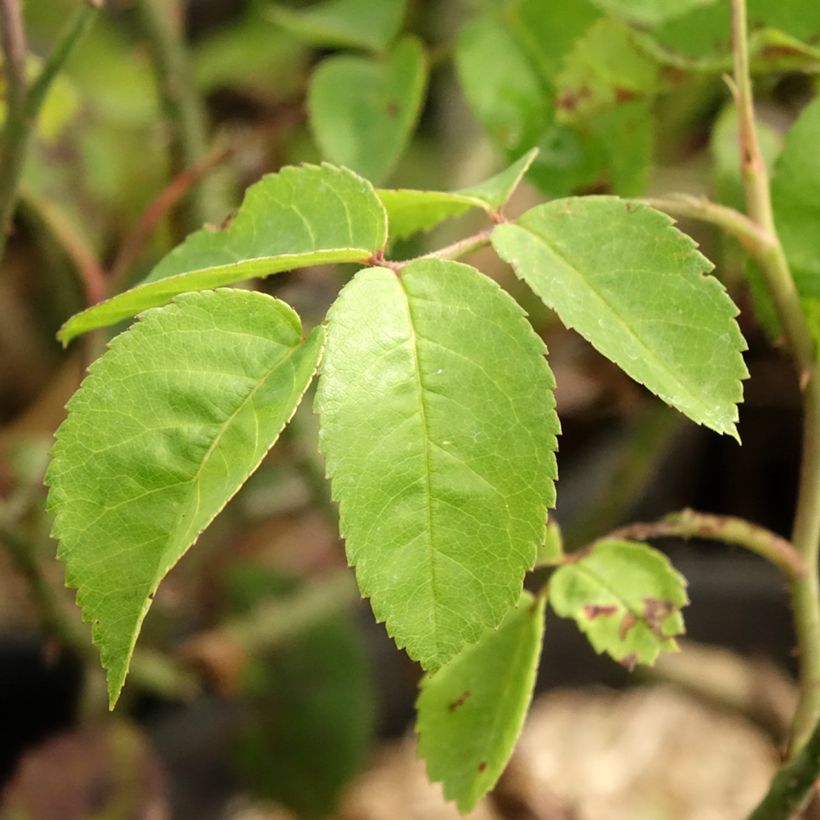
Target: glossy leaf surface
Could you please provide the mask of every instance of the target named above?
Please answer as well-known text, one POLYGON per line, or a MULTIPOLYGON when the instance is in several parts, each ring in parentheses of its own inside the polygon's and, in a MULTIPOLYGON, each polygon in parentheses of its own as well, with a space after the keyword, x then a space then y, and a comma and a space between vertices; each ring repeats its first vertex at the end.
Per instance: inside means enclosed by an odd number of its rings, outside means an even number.
POLYGON ((397 644, 428 669, 437 669, 481 636, 484 628, 497 626, 519 596, 524 573, 534 564, 538 545, 543 541, 547 509, 554 503, 555 451, 558 426, 552 395, 553 379, 544 357, 544 347, 513 300, 493 282, 465 264, 426 259, 405 266, 400 275, 378 267, 361 271, 343 290, 328 317, 328 347, 315 403, 320 416, 320 446, 326 457, 334 498, 338 500, 349 562, 355 566, 359 587, 397 644))

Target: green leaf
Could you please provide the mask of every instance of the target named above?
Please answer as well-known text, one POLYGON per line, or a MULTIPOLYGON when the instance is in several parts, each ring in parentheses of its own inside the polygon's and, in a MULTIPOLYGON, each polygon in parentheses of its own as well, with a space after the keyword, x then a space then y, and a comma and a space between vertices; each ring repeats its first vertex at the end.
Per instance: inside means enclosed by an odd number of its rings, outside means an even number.
POLYGON ((496 250, 561 319, 637 381, 696 422, 736 437, 737 404, 742 398, 742 381, 747 375, 741 354, 746 346, 734 317, 739 313, 717 278, 703 275, 712 268, 689 237, 674 228, 670 218, 650 208, 610 197, 588 197, 559 200, 531 209, 514 224, 498 225, 491 239, 496 250))
POLYGON ((475 116, 496 144, 514 156, 534 146, 546 127, 551 122, 553 113, 550 90, 531 61, 518 39, 497 13, 486 13, 468 22, 460 32, 457 40, 455 58, 459 79, 466 98, 475 116))
POLYGON ((606 653, 629 668, 638 663, 652 665, 661 652, 677 651, 676 637, 685 631, 680 609, 688 603, 685 579, 677 573, 663 554, 645 545, 628 541, 609 540, 598 542, 588 551, 556 571, 549 581, 549 598, 551 606, 558 615, 574 619, 598 653, 606 653))
POLYGON ((556 520, 549 520, 547 526, 545 539, 542 545, 539 547, 537 559, 537 566, 551 566, 559 564, 564 560, 564 548, 562 531, 556 520))
POLYGON ((492 215, 504 206, 518 186, 538 153, 534 148, 500 173, 479 185, 452 192, 445 192, 404 189, 379 189, 378 194, 388 214, 390 240, 408 237, 418 232, 428 230, 446 220, 475 208, 481 209, 492 215))
POLYGON ((715 4, 718 0, 593 0, 594 3, 604 10, 622 17, 629 21, 640 25, 653 26, 681 16, 694 9, 715 4))
POLYGON ((327 159, 350 168, 377 182, 387 177, 408 144, 421 110, 426 87, 428 70, 424 49, 414 37, 404 37, 395 47, 391 53, 382 58, 342 55, 331 56, 322 62, 312 76, 308 98, 311 129, 322 153, 327 159))
POLYGON ((386 214, 371 185, 348 170, 324 165, 320 166, 286 167, 249 188, 240 209, 227 227, 219 231, 206 227, 192 234, 157 265, 149 276, 134 288, 73 316, 60 329, 58 337, 64 343, 92 329, 110 325, 148 308, 163 304, 182 292, 213 288, 250 278, 312 265, 336 262, 364 262, 384 247, 386 240, 386 214))
POLYGON ((820 298, 820 196, 820 156, 817 151, 820 144, 820 96, 807 105, 788 133, 785 146, 776 163, 772 183, 772 197, 777 227, 799 291, 803 297, 820 298))
POLYGON ((398 644, 427 669, 437 669, 480 636, 484 628, 497 626, 519 596, 524 573, 534 565, 537 547, 543 541, 547 510, 554 500, 556 434, 560 431, 552 396, 553 378, 544 357, 545 348, 512 298, 475 269, 455 262, 424 260, 405 265, 400 275, 382 268, 364 269, 344 288, 329 314, 328 347, 315 403, 320 416, 320 446, 326 457, 334 498, 338 500, 349 562, 356 567, 359 587, 398 644))
POLYGON ((628 27, 615 20, 603 18, 595 23, 577 42, 564 61, 563 68, 557 78, 556 109, 565 118, 585 117, 601 109, 608 109, 644 96, 651 96, 660 90, 659 67, 633 44, 628 27))
POLYGON ((545 597, 536 599, 524 592, 517 607, 509 612, 498 629, 486 631, 478 643, 467 648, 438 672, 423 679, 417 705, 418 713, 419 755, 426 759, 430 780, 443 782, 445 797, 456 801, 460 811, 465 814, 494 786, 506 765, 522 728, 533 691, 543 637, 545 597))
MULTIPOLYGON (((247 658, 240 687, 244 708, 231 745, 231 757, 244 786, 254 795, 287 806, 301 818, 324 818, 333 812, 342 789, 365 765, 373 733, 374 699, 361 627, 353 611, 337 614, 300 633, 275 651, 247 658)), ((243 565, 244 572, 232 572, 233 597, 244 598, 242 612, 251 604, 278 603, 286 610, 294 588, 305 590, 288 577, 275 574, 260 565, 243 565), (291 587, 286 594, 282 586, 291 587)))
POLYGON ((565 57, 575 43, 600 16, 599 11, 587 0, 574 0, 570 3, 557 3, 553 0, 509 0, 505 6, 504 20, 520 45, 540 71, 542 80, 552 87, 565 57))
POLYGON ((288 306, 263 294, 238 289, 185 294, 169 305, 146 313, 130 330, 115 339, 68 404, 68 417, 58 431, 48 474, 49 508, 56 515, 53 535, 61 541, 59 554, 66 564, 67 584, 78 589, 77 600, 100 648, 112 706, 120 693, 140 628, 157 586, 260 463, 295 410, 316 369, 322 350, 324 332, 319 327, 302 342, 300 320, 288 306))
POLYGON ((370 0, 325 0, 297 10, 275 4, 270 12, 271 18, 295 37, 311 45, 322 47, 347 47, 368 49, 379 52, 385 50, 400 31, 405 13, 406 0, 379 0, 375 3, 370 0))

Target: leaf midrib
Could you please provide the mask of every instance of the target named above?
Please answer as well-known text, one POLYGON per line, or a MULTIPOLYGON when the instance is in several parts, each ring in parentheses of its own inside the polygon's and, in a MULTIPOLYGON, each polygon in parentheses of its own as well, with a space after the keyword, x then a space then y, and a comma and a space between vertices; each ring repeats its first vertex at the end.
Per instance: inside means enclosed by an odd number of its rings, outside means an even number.
POLYGON ((438 654, 440 654, 439 633, 437 614, 437 587, 438 581, 435 566, 435 555, 437 550, 433 542, 433 527, 431 465, 430 447, 431 441, 427 410, 424 398, 425 390, 421 374, 421 370, 418 339, 414 322, 410 296, 405 287, 400 275, 397 279, 400 290, 405 299, 410 334, 412 360, 418 397, 419 412, 424 441, 423 445, 425 477, 424 475, 427 521, 426 539, 428 547, 428 556, 430 571, 430 584, 433 603, 431 610, 434 639, 438 654))
MULTIPOLYGON (((586 290, 594 296, 611 314, 622 326, 630 337, 634 339, 654 365, 671 379, 694 404, 700 411, 701 418, 709 418, 711 414, 706 410, 698 397, 694 394, 689 386, 682 382, 675 372, 667 368, 663 359, 659 358, 653 349, 646 345, 631 325, 621 314, 589 281, 585 274, 571 263, 568 258, 555 247, 551 240, 528 227, 519 223, 518 227, 527 232, 543 245, 545 249, 559 259, 573 275, 580 279, 586 290)), ((680 404, 671 396, 666 399, 672 404, 676 406, 680 404)), ((586 338, 585 334, 579 331, 586 338)))

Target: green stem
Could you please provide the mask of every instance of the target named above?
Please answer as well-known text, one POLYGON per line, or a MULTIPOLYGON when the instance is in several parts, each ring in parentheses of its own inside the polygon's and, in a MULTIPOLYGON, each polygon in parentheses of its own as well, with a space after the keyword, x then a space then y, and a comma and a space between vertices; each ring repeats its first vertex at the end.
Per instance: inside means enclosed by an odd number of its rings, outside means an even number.
POLYGON ((740 518, 702 513, 688 509, 671 514, 656 522, 650 523, 636 523, 617 529, 605 537, 641 540, 674 537, 713 540, 740 546, 766 559, 781 569, 788 579, 795 582, 805 577, 807 573, 805 562, 788 541, 769 530, 740 518))
POLYGON ((430 259, 457 260, 465 256, 489 245, 494 228, 488 228, 473 235, 464 238, 444 247, 411 259, 398 261, 381 260, 381 264, 398 271, 405 266, 413 262, 430 259))
POLYGON ((748 253, 756 258, 766 255, 775 243, 774 239, 746 215, 732 208, 711 201, 704 197, 684 194, 674 194, 669 196, 640 199, 636 201, 664 212, 672 216, 697 220, 714 225, 737 240, 748 253))
POLYGON ((749 817, 749 820, 789 820, 799 812, 811 795, 812 789, 820 771, 820 726, 818 726, 798 753, 778 771, 766 796, 749 817))
POLYGON ((7 77, 7 101, 6 124, 0 149, 0 258, 2 258, 11 222, 16 206, 21 178, 41 107, 55 79, 71 53, 93 21, 101 5, 100 0, 87 0, 70 20, 39 74, 30 87, 26 84, 25 73, 26 44, 18 0, 0 0, 0 23, 2 27, 2 45, 7 77))
POLYGON ((775 226, 767 168, 759 148, 749 67, 746 0, 732 0, 733 16, 734 92, 738 111, 741 166, 749 217, 775 241, 761 259, 763 276, 778 313, 789 348, 800 374, 800 383, 803 390, 803 447, 797 504, 792 535, 792 544, 807 566, 807 574, 792 583, 791 594, 800 660, 800 678, 798 706, 792 723, 789 756, 793 759, 808 742, 820 718, 820 589, 818 585, 818 553, 820 549, 820 367, 817 362, 814 342, 800 305, 799 297, 775 226))
MULTIPOLYGON (((208 153, 208 133, 206 112, 201 98, 196 89, 182 30, 184 15, 180 0, 138 0, 138 7, 141 13, 166 116, 172 132, 172 174, 176 175, 199 164, 208 153)), ((186 230, 201 226, 211 216, 209 199, 213 194, 206 182, 195 187, 190 193, 186 207, 186 230)))
POLYGON ((16 193, 26 152, 25 103, 27 92, 26 67, 26 42, 19 0, 0 0, 0 43, 2 47, 5 83, 6 121, 0 145, 0 258, 3 252, 16 200, 16 193))

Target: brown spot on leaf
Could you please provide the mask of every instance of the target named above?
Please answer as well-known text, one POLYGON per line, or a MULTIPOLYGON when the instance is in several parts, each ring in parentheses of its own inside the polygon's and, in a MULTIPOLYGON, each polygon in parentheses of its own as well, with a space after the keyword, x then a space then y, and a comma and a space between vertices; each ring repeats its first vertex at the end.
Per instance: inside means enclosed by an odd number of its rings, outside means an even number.
POLYGON ((611 605, 584 605, 584 611, 585 615, 592 620, 598 617, 605 616, 610 616, 616 614, 618 610, 617 606, 611 605))
POLYGON ((634 671, 638 661, 637 653, 631 653, 626 656, 620 661, 621 665, 623 666, 630 672, 634 671))
POLYGON ((468 690, 466 690, 460 694, 458 698, 457 698, 449 704, 448 708, 450 712, 454 712, 465 703, 470 698, 472 693, 468 690))
POLYGON ((576 89, 568 89, 558 96, 556 102, 557 107, 571 112, 576 110, 580 103, 591 95, 590 88, 584 85, 576 89))
POLYGON ((386 112, 389 118, 396 118, 400 112, 400 108, 399 104, 395 101, 392 100, 387 103, 386 108, 386 112))
POLYGON ((662 630, 662 626, 664 622, 675 610, 674 604, 670 601, 666 601, 650 598, 646 598, 644 602, 644 620, 651 631, 660 639, 664 638, 662 630))
POLYGON ((614 90, 616 103, 626 103, 637 99, 638 95, 635 91, 617 85, 614 90))
POLYGON ((482 760, 479 764, 477 768, 479 773, 483 773, 487 768, 488 764, 486 760, 482 760))
POLYGON ((621 640, 625 640, 630 630, 637 625, 638 621, 637 617, 631 612, 627 612, 622 619, 619 631, 619 636, 621 640))

